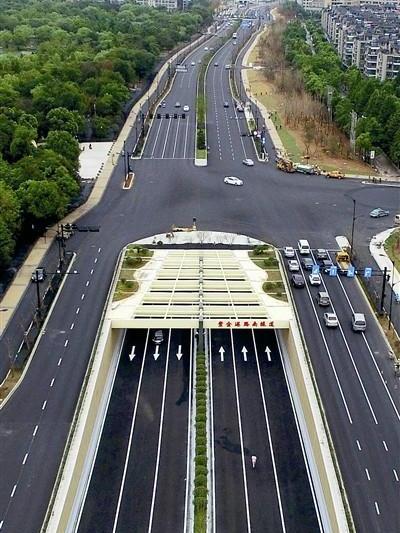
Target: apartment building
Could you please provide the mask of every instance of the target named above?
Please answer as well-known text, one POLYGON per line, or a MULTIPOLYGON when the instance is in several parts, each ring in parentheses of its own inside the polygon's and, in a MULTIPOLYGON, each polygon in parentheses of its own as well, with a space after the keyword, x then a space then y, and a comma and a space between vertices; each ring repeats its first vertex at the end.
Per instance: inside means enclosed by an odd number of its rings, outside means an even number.
POLYGON ((177 9, 181 7, 178 0, 136 0, 136 3, 143 5, 146 5, 150 7, 163 7, 167 9, 168 10, 173 10, 177 9))

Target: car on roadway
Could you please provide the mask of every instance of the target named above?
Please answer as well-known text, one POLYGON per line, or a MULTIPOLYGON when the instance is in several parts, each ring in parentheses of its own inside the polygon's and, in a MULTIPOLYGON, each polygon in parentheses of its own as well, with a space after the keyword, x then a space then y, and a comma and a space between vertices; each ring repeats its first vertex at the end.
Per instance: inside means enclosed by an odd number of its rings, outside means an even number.
POLYGON ((323 260, 328 259, 328 254, 327 250, 323 249, 317 249, 315 253, 315 256, 317 260, 323 260))
POLYGON ((178 100, 175 104, 175 108, 180 108, 181 106, 180 102, 178 100))
POLYGON ((294 248, 290 246, 286 246, 283 251, 286 258, 291 258, 295 257, 295 252, 294 248))
POLYGON ((244 181, 236 177, 230 176, 228 176, 224 178, 224 183, 231 185, 240 186, 242 186, 244 181))
POLYGON ((195 66, 196 64, 195 60, 194 62, 193 60, 191 63, 191 66, 195 66))
POLYGON ((32 273, 31 277, 31 281, 35 283, 36 282, 43 282, 47 276, 47 275, 46 271, 44 267, 37 267, 32 273))
POLYGON ((333 312, 325 312, 323 316, 323 318, 324 322, 327 327, 332 328, 338 327, 339 323, 338 319, 335 313, 333 312))
POLYGON ((190 109, 188 105, 186 105, 183 107, 183 111, 185 112, 189 112, 190 109))
POLYGON ((231 66, 230 64, 226 64, 225 67, 226 70, 230 70, 231 66))
POLYGON ((247 158, 243 160, 242 163, 247 166, 254 166, 254 161, 252 160, 253 159, 247 158))
POLYGON ((321 283, 321 278, 319 274, 315 274, 311 273, 309 276, 309 279, 310 285, 315 286, 319 286, 321 283))
POLYGON ((216 61, 214 64, 215 67, 218 67, 219 65, 218 61, 217 63, 216 61))
POLYGON ((205 48, 204 46, 204 50, 207 51, 210 49, 206 46, 205 48))
POLYGON ((333 262, 329 259, 325 259, 327 260, 322 260, 320 263, 320 270, 325 273, 329 273, 332 266, 333 266, 333 262))
POLYGON ((163 332, 162 330, 156 330, 154 334, 153 339, 152 339, 155 344, 158 345, 162 343, 164 339, 163 332))
POLYGON ((312 269, 314 265, 315 264, 311 258, 307 257, 303 258, 302 258, 301 262, 304 269, 307 270, 312 270, 312 269))
POLYGON ((390 214, 389 210, 385 210, 381 208, 376 208, 372 210, 369 215, 373 218, 378 218, 387 216, 390 214))
POLYGON ((291 276, 291 280, 290 280, 293 287, 298 288, 304 288, 305 284, 305 283, 304 279, 302 275, 296 273, 291 276))
POLYGON ((224 102, 223 107, 225 108, 229 108, 229 102, 225 101, 224 102))
POLYGON ((300 266, 297 260, 289 260, 288 263, 288 268, 290 272, 297 272, 300 270, 300 266))
POLYGON ((319 291, 316 298, 318 305, 322 307, 326 307, 330 306, 330 298, 328 293, 324 291, 319 291))
POLYGON ((242 105, 238 104, 237 104, 236 108, 237 112, 244 112, 244 109, 242 105))
POLYGON ((163 108, 167 107, 166 106, 166 102, 163 102, 162 105, 163 108))

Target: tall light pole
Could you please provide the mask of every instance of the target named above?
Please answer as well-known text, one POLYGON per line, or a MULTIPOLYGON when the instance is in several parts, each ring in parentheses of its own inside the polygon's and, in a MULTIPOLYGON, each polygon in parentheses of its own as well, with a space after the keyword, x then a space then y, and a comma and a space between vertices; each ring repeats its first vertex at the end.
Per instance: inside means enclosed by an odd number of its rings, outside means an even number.
MULTIPOLYGON (((389 331, 391 329, 392 309, 393 298, 394 286, 400 283, 400 279, 399 281, 392 283, 391 288, 390 302, 389 309, 389 322, 388 327, 389 331)), ((392 282, 393 282, 395 269, 394 261, 392 259, 392 271, 391 278, 392 282)))
POLYGON ((350 259, 352 263, 353 256, 354 238, 354 231, 356 216, 356 201, 353 197, 352 199, 353 203, 353 210, 352 223, 351 236, 351 240, 350 259))

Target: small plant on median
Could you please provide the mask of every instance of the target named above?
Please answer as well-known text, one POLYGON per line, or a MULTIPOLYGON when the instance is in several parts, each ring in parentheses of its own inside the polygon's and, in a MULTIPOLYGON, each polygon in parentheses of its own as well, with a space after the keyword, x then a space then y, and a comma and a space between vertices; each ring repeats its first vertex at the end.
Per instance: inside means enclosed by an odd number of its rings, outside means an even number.
POLYGON ((194 533, 205 533, 207 528, 207 495, 208 491, 207 486, 207 431, 206 427, 207 421, 206 391, 207 383, 207 374, 205 354, 200 352, 196 356, 196 435, 195 458, 194 502, 194 533))

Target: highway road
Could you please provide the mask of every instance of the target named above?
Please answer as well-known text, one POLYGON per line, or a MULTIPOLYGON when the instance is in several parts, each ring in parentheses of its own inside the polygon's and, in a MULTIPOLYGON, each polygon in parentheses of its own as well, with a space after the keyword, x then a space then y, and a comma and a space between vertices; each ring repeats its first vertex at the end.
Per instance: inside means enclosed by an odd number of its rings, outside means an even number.
POLYGON ((228 532, 256 532, 275 531, 316 532, 320 530, 319 521, 301 442, 274 330, 213 330, 209 332, 210 358, 212 448, 213 468, 213 531, 228 532), (253 470, 251 459, 253 455, 257 457, 256 465, 253 470))
MULTIPOLYGON (((332 277, 326 274, 321 275, 322 283, 319 287, 312 287, 308 282, 309 271, 301 267, 301 272, 306 281, 306 288, 294 290, 296 305, 317 379, 342 472, 351 507, 359 530, 379 532, 400 530, 400 513, 395 511, 399 496, 400 457, 398 452, 400 445, 400 403, 397 385, 399 381, 387 372, 388 360, 388 348, 382 337, 378 326, 356 284, 356 280, 343 277, 332 277), (351 311, 365 313, 367 321, 366 333, 355 333, 351 327, 351 311), (336 312, 340 327, 328 329, 323 320, 323 312, 336 312), (315 299, 319 290, 328 292, 331 302, 330 307, 320 307, 315 299)), ((297 254, 297 259, 301 264, 301 257, 297 254)), ((313 253, 311 257, 317 262, 313 253)))
POLYGON ((190 421, 192 370, 192 332, 188 330, 164 330, 164 342, 157 347, 153 341, 154 330, 133 330, 126 333, 125 340, 92 476, 78 530, 80 533, 117 531, 118 533, 137 531, 168 532, 186 531, 189 500, 188 473, 188 436, 190 421), (136 354, 132 361, 129 356, 134 345, 136 354))
MULTIPOLYGON (((126 192, 121 187, 124 171, 122 158, 118 162, 101 202, 78 222, 82 224, 101 225, 100 232, 76 234, 67 242, 67 248, 77 253, 74 267, 80 275, 68 277, 44 331, 23 382, 10 401, 0 410, 0 530, 10 532, 39 530, 51 491, 95 337, 112 274, 121 248, 127 243, 151 234, 167 232, 173 223, 187 225, 195 215, 200 229, 242 233, 282 246, 295 243, 299 237, 307 238, 314 247, 335 247, 335 235, 350 234, 353 211, 353 197, 357 202, 357 218, 355 228, 355 244, 366 253, 370 237, 388 226, 388 219, 369 220, 368 211, 379 206, 396 213, 400 204, 399 189, 383 185, 367 185, 355 180, 338 181, 280 172, 271 164, 257 163, 252 169, 242 166, 241 141, 238 128, 231 127, 232 144, 239 155, 220 160, 215 142, 211 146, 209 168, 195 168, 191 160, 145 159, 133 162, 136 178, 134 187, 126 192), (236 188, 223 184, 224 175, 242 175, 244 169, 245 186, 236 188)), ((399 528, 394 528, 399 513, 378 497, 375 471, 381 470, 387 453, 382 439, 394 455, 398 426, 393 407, 384 390, 383 378, 396 406, 398 402, 398 381, 394 380, 378 331, 372 328, 366 335, 378 358, 380 376, 368 352, 362 363, 375 369, 364 377, 373 400, 376 389, 383 400, 372 404, 378 423, 374 421, 364 394, 357 393, 350 407, 359 423, 362 452, 354 440, 332 368, 320 368, 319 363, 330 359, 316 354, 313 359, 321 391, 326 391, 327 411, 338 405, 331 417, 331 427, 340 448, 338 452, 349 490, 352 478, 360 480, 359 460, 374 474, 370 482, 356 483, 350 495, 356 525, 362 531, 368 520, 386 533, 396 533, 399 528), (392 437, 383 435, 378 453, 373 440, 372 452, 367 452, 370 443, 369 434, 362 429, 373 425, 380 430, 385 426, 392 437), (373 492, 364 492, 369 484, 373 492), (377 515, 375 500, 380 508, 377 515)), ((1 341, 1 368, 3 376, 8 366, 8 356, 22 340, 22 324, 26 323, 35 305, 34 287, 30 287, 1 341)), ((318 337, 318 325, 309 318, 310 307, 307 313, 299 308, 311 347, 318 337)), ((349 384, 350 391, 362 388, 350 359, 350 372, 343 377, 349 384)), ((55 244, 43 262, 47 269, 53 272, 57 262, 57 250, 55 244)), ((355 286, 350 302, 362 300, 355 286)), ((392 455, 385 468, 397 468, 392 455)), ((196 102, 188 102, 192 110, 196 102)), ((387 483, 394 483, 388 474, 387 483)), ((185 137, 180 134, 180 146, 185 137)))

